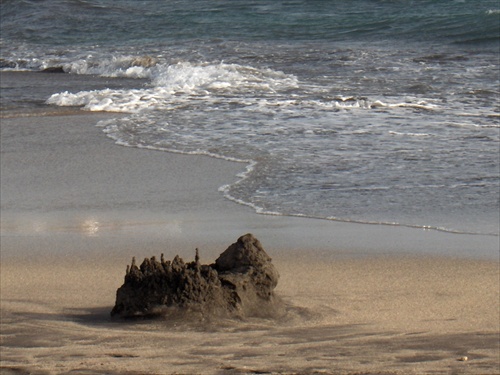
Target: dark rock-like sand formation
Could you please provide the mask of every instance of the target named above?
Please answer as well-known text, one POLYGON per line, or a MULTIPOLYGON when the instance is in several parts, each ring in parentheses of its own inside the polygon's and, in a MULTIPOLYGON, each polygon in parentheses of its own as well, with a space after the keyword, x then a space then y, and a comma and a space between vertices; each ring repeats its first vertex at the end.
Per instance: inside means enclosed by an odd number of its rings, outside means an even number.
POLYGON ((246 234, 226 249, 212 265, 200 265, 198 248, 194 262, 186 263, 177 255, 172 261, 165 261, 162 254, 160 262, 154 257, 145 259, 139 268, 133 258, 131 266, 127 266, 124 284, 117 291, 115 306, 111 312, 112 316, 128 317, 161 315, 173 310, 184 312, 188 311, 200 313, 205 316, 245 317, 252 316, 273 316, 283 310, 283 306, 273 291, 277 284, 279 275, 270 258, 256 238, 251 234, 246 234))

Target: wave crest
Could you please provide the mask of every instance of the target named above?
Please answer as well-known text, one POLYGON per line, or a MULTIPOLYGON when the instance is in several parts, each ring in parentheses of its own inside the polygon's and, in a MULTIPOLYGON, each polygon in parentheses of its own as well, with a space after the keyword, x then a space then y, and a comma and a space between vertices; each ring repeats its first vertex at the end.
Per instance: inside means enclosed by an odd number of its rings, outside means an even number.
POLYGON ((236 64, 213 64, 205 63, 196 65, 188 62, 179 62, 177 64, 159 67, 158 72, 151 82, 154 86, 167 88, 172 92, 195 92, 201 90, 207 90, 209 91, 220 90, 224 91, 229 90, 249 90, 269 92, 274 92, 298 87, 298 80, 295 76, 276 71, 269 69, 259 69, 248 66, 244 66, 236 64))
POLYGON ((142 60, 142 67, 138 64, 130 65, 135 61, 130 59, 114 59, 95 66, 89 65, 86 59, 82 64, 74 62, 64 70, 80 74, 86 74, 99 71, 101 75, 134 77, 151 79, 148 87, 140 89, 120 90, 106 89, 73 93, 65 92, 54 94, 48 99, 46 103, 61 106, 81 106, 88 110, 95 111, 134 112, 144 109, 156 109, 171 110, 183 105, 190 105, 194 97, 202 98, 207 104, 217 101, 229 101, 244 105, 253 104, 243 97, 249 93, 258 98, 273 96, 278 93, 296 89, 299 85, 298 79, 294 76, 269 69, 259 69, 243 65, 222 63, 214 64, 194 64, 187 62, 178 63, 173 65, 161 64, 151 64, 150 59, 142 60))

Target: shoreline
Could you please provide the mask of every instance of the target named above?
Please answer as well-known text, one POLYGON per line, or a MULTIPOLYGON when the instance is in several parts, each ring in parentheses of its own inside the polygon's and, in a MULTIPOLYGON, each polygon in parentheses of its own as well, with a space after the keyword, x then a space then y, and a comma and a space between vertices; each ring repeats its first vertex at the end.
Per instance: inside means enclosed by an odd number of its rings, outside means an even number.
POLYGON ((10 237, 57 236, 72 235, 76 237, 106 240, 120 236, 139 243, 144 231, 152 239, 184 245, 189 237, 192 248, 224 243, 247 232, 252 232, 270 246, 286 250, 315 249, 324 253, 331 251, 362 256, 376 254, 432 255, 499 260, 500 236, 454 233, 394 225, 366 224, 302 217, 258 214, 251 208, 228 199, 219 191, 221 186, 234 183, 245 168, 244 164, 202 155, 189 155, 117 145, 95 126, 98 121, 115 116, 115 114, 83 112, 79 115, 38 117, 23 117, 2 119, 2 195, 1 233, 5 243, 10 237))

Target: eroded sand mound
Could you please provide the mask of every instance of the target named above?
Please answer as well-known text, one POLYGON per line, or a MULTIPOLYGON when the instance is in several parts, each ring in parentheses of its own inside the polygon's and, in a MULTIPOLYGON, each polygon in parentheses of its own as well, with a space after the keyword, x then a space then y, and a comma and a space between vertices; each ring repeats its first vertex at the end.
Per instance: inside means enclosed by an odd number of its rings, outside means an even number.
POLYGON ((212 316, 272 316, 283 310, 282 302, 275 296, 273 291, 277 284, 279 275, 270 258, 256 238, 251 234, 245 234, 225 250, 213 264, 207 265, 200 264, 197 250, 194 262, 186 263, 177 255, 172 261, 165 261, 162 254, 160 262, 154 257, 145 259, 139 268, 135 263, 135 258, 127 269, 124 283, 117 291, 115 306, 111 312, 112 316, 126 317, 160 315, 172 309, 179 309, 183 311, 193 311, 212 316))

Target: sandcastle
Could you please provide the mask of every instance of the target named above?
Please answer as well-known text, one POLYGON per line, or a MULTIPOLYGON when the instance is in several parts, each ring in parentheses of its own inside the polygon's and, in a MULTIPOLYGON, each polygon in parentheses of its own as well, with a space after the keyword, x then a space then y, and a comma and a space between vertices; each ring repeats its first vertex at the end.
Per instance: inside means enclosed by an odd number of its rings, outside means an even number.
POLYGON ((273 315, 283 310, 282 301, 273 293, 279 278, 278 272, 260 243, 251 233, 242 236, 225 250, 212 265, 200 265, 198 248, 193 262, 186 263, 177 255, 172 261, 166 260, 162 254, 159 262, 155 257, 145 258, 141 265, 137 266, 134 257, 131 265, 127 267, 124 284, 117 290, 115 305, 111 312, 111 316, 128 317, 166 315, 171 311, 194 312, 207 316, 218 316, 237 317, 273 315))

